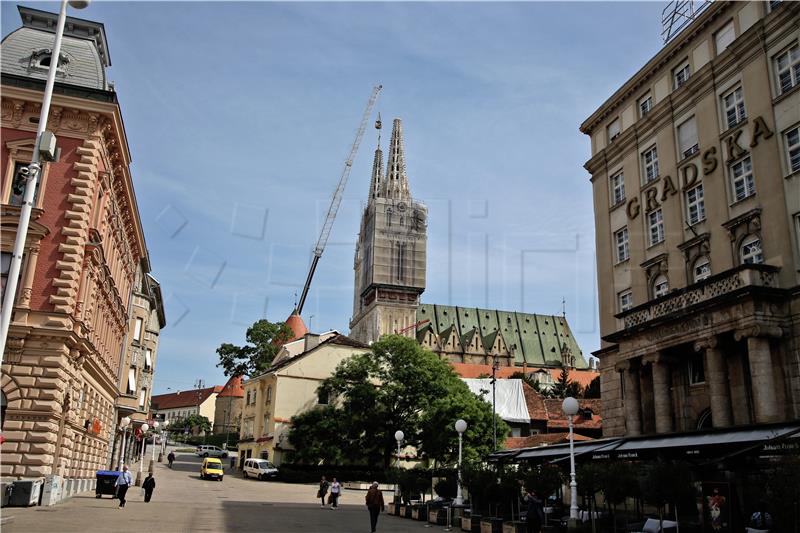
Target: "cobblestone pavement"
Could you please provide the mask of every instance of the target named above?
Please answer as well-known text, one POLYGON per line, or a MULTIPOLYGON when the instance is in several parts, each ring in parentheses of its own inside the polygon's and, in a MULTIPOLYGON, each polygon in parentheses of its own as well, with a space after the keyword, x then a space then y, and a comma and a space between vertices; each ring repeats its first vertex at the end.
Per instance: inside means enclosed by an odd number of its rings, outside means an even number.
MULTIPOLYGON (((148 533, 163 532, 269 532, 350 533, 369 532, 369 516, 364 504, 364 491, 346 490, 341 498, 339 510, 322 509, 315 498, 316 486, 279 483, 244 479, 237 475, 226 475, 222 482, 200 480, 199 475, 200 459, 190 454, 179 454, 172 471, 164 464, 156 464, 155 475, 157 485, 151 503, 144 503, 141 489, 135 486, 129 490, 127 507, 119 510, 118 502, 107 496, 97 500, 93 493, 84 493, 54 507, 2 508, 3 533, 122 532, 148 533)), ((441 526, 426 528, 424 523, 381 514, 378 524, 379 533, 394 533, 444 530, 441 526)))

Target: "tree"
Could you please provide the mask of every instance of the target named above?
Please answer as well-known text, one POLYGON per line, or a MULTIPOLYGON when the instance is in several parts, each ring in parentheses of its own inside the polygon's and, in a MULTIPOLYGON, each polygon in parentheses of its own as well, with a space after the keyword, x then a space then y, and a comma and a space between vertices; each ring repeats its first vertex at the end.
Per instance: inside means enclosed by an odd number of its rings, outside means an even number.
POLYGON ((538 380, 534 378, 533 374, 529 373, 525 373, 518 371, 510 375, 510 379, 520 379, 527 384, 533 388, 538 394, 544 398, 551 398, 551 392, 550 388, 542 385, 538 380))
POLYGON ((598 400, 601 396, 600 381, 600 376, 598 375, 584 388, 582 396, 587 399, 593 398, 598 400))
MULTIPOLYGON (((466 457, 477 457, 492 450, 492 410, 490 404, 473 395, 447 362, 405 337, 390 334, 373 344, 370 352, 355 355, 339 364, 333 375, 321 384, 319 391, 336 400, 334 406, 313 415, 306 413, 293 417, 289 440, 296 449, 307 448, 296 456, 304 462, 318 462, 326 459, 323 448, 333 446, 342 449, 341 460, 360 461, 372 466, 390 467, 396 450, 395 432, 400 429, 405 433, 404 446, 416 447, 419 456, 447 464, 455 463, 458 449, 458 436, 453 426, 457 418, 463 418, 469 424, 464 436, 464 453, 466 457), (311 425, 336 427, 337 433, 333 435, 311 425)), ((497 417, 498 442, 502 442, 508 431, 506 424, 497 417)))
POLYGON ((273 323, 263 319, 255 322, 246 332, 246 346, 238 346, 228 343, 223 343, 216 351, 220 360, 217 366, 223 368, 225 376, 240 376, 244 375, 251 376, 264 372, 270 367, 281 346, 293 338, 294 334, 289 326, 282 322, 273 323))
POLYGON ((170 432, 183 432, 188 430, 192 433, 206 432, 210 432, 212 428, 210 421, 207 417, 194 413, 183 418, 179 418, 171 420, 168 427, 170 432))
POLYGON ((551 389, 551 397, 556 398, 565 398, 570 396, 575 398, 580 397, 581 389, 580 384, 574 381, 569 378, 569 371, 567 367, 562 367, 559 377, 551 389))

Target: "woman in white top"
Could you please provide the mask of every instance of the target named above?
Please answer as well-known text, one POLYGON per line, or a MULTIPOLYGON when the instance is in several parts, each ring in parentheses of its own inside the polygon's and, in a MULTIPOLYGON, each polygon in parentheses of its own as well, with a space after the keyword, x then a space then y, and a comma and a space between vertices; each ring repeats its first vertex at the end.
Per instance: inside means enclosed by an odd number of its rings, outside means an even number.
POLYGON ((335 477, 334 477, 332 481, 330 489, 331 491, 331 509, 338 509, 338 499, 341 493, 341 485, 335 477))

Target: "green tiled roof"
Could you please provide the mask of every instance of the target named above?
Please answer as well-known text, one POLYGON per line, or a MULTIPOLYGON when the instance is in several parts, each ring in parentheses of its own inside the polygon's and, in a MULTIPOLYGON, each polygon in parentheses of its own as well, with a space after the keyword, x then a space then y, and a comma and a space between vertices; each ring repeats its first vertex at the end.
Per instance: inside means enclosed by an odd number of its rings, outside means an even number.
POLYGON ((441 338, 453 327, 464 343, 471 339, 471 332, 477 328, 483 338, 485 347, 489 349, 494 341, 498 330, 508 346, 515 356, 515 363, 539 366, 554 366, 561 363, 561 347, 565 344, 575 358, 576 368, 588 368, 588 364, 570 329, 566 319, 561 316, 533 314, 488 309, 421 304, 417 311, 417 321, 429 319, 429 323, 420 325, 420 330, 431 327, 433 332, 441 338))

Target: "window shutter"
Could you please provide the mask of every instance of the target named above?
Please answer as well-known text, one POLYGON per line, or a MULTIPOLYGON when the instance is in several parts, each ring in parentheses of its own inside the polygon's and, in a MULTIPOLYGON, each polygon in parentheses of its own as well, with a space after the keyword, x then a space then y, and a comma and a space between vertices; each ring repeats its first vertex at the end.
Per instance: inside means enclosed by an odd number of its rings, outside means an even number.
POLYGON ((136 387, 136 382, 135 371, 134 367, 129 369, 128 380, 128 388, 129 392, 131 392, 135 391, 136 387))
POLYGON ((682 156, 692 147, 697 144, 697 135, 695 118, 693 117, 678 126, 678 134, 680 151, 682 156))
POLYGON ((735 39, 735 30, 734 25, 732 20, 726 26, 719 30, 716 36, 716 50, 717 54, 721 54, 735 39))
POLYGON ((146 365, 148 368, 152 367, 152 360, 151 349, 150 351, 149 349, 145 351, 145 359, 146 365))

